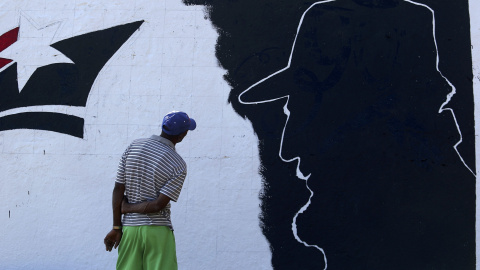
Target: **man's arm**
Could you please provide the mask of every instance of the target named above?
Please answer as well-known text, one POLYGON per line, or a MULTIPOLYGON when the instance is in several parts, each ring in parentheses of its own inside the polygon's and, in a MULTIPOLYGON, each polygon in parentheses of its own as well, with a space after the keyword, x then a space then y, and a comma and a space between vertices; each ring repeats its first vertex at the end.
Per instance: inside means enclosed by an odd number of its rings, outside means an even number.
POLYGON ((150 213, 156 213, 160 211, 166 207, 170 201, 170 200, 177 201, 178 197, 186 176, 186 165, 181 166, 174 168, 175 173, 160 190, 157 199, 150 201, 140 203, 132 204, 128 203, 128 201, 124 199, 122 203, 122 214, 129 213, 141 213, 145 214, 150 213))
POLYGON ((104 239, 104 243, 107 251, 111 251, 113 247, 117 248, 122 238, 121 219, 122 212, 121 211, 122 200, 123 200, 125 189, 125 184, 115 183, 115 186, 113 190, 112 197, 113 224, 113 226, 119 226, 119 228, 111 230, 104 239))
POLYGON ((150 213, 156 213, 164 209, 171 199, 167 196, 163 194, 160 193, 160 194, 156 200, 133 204, 129 203, 124 199, 121 206, 121 212, 122 214, 129 213, 141 213, 145 214, 150 213))

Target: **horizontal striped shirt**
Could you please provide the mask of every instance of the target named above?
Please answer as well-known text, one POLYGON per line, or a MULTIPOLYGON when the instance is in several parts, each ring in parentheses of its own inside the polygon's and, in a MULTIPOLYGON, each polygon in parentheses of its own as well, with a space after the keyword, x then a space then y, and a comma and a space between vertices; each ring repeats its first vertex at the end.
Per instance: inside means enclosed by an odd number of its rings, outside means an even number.
MULTIPOLYGON (((125 195, 129 203, 138 203, 156 200, 160 193, 167 196, 173 201, 177 201, 185 179, 187 171, 186 164, 179 154, 175 150, 174 144, 169 140, 159 136, 154 135, 149 138, 135 140, 129 146, 124 153, 120 161, 117 173, 116 183, 125 184, 125 195)), ((170 218, 170 202, 164 209, 157 213, 144 214, 136 213, 128 213, 123 216, 122 222, 124 226, 157 225, 170 227, 173 230, 170 218)))

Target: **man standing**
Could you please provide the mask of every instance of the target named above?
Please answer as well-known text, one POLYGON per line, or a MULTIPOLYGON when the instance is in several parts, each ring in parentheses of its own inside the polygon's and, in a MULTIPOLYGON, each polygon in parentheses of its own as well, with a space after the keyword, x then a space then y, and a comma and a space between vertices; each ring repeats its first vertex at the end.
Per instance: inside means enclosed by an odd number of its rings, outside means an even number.
POLYGON ((187 172, 186 163, 175 150, 175 145, 183 140, 188 131, 196 129, 196 122, 184 112, 173 111, 164 116, 162 127, 162 132, 160 136, 154 135, 147 139, 138 139, 132 142, 123 155, 118 168, 116 181, 112 197, 113 219, 113 228, 107 235, 104 240, 107 252, 119 246, 118 252, 117 270, 146 269, 154 269, 177 270, 175 243, 170 216, 170 200, 177 201, 187 172), (122 221, 121 214, 125 214, 122 221))

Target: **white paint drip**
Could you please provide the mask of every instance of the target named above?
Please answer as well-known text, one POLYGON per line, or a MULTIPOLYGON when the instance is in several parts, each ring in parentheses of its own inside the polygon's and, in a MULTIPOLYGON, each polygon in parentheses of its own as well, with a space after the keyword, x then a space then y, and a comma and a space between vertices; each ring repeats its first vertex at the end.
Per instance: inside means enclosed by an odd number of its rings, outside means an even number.
MULTIPOLYGON (((288 109, 288 104, 290 95, 283 96, 266 100, 247 102, 242 101, 242 95, 263 82, 290 68, 294 50, 298 35, 305 16, 310 9, 317 5, 337 1, 335 0, 327 0, 325 1, 320 1, 313 4, 304 12, 300 20, 292 47, 287 66, 284 68, 262 79, 243 91, 238 98, 239 102, 246 105, 259 104, 272 102, 286 98, 287 100, 283 108, 284 112, 287 117, 282 133, 279 152, 280 159, 284 162, 289 162, 298 161, 296 169, 296 176, 301 180, 305 181, 306 188, 310 191, 310 196, 307 202, 294 216, 292 224, 292 231, 296 240, 307 247, 313 247, 321 251, 324 257, 325 265, 324 270, 327 269, 327 260, 325 251, 316 245, 309 244, 303 240, 298 236, 298 232, 296 222, 299 215, 305 212, 311 203, 311 199, 314 194, 308 185, 308 180, 312 174, 305 176, 300 169, 300 164, 301 160, 299 156, 293 158, 288 160, 282 157, 282 151, 285 132, 290 116, 290 112, 288 109)), ((475 174, 465 162, 457 148, 463 141, 461 131, 454 113, 453 109, 445 107, 450 101, 453 96, 456 92, 456 88, 442 73, 439 69, 439 57, 435 31, 435 17, 434 10, 427 5, 408 0, 403 0, 406 2, 427 8, 432 12, 433 35, 436 51, 436 69, 442 77, 449 85, 453 90, 447 95, 446 100, 440 107, 438 113, 445 111, 449 111, 452 115, 456 125, 458 132, 460 136, 460 140, 453 146, 457 154, 464 165, 474 176, 475 174)))

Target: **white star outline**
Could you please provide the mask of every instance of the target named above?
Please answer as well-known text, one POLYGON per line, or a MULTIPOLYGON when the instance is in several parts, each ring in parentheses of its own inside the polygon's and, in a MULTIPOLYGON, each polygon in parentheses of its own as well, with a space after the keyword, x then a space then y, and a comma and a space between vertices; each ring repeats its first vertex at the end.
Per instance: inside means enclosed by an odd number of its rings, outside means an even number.
POLYGON ((52 43, 63 21, 52 22, 46 25, 40 26, 31 18, 24 13, 20 13, 19 24, 19 34, 16 42, 0 52, 0 57, 13 60, 12 62, 0 69, 1 72, 13 64, 17 62, 17 79, 19 92, 21 92, 25 85, 36 70, 38 68, 52 64, 59 63, 67 63, 74 64, 74 62, 62 53, 50 46, 52 43))

